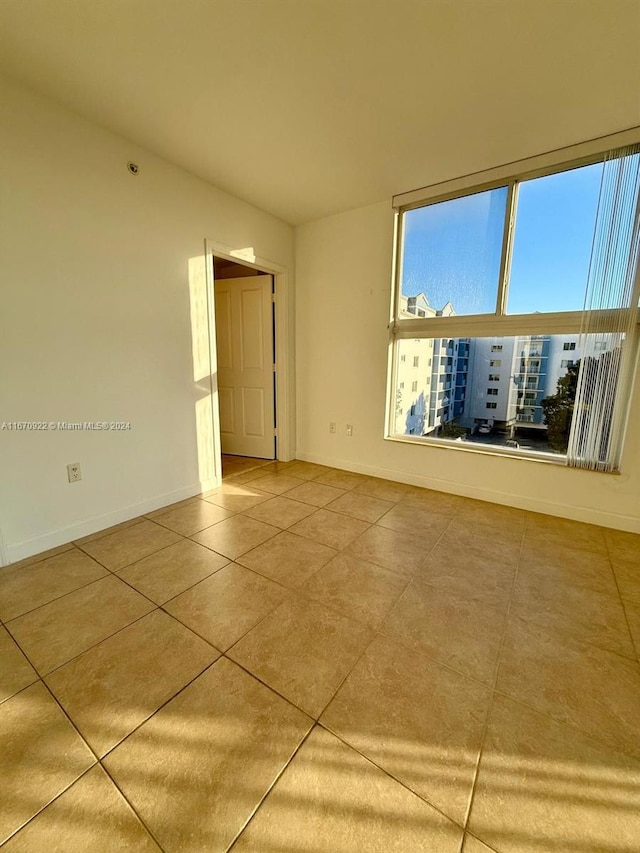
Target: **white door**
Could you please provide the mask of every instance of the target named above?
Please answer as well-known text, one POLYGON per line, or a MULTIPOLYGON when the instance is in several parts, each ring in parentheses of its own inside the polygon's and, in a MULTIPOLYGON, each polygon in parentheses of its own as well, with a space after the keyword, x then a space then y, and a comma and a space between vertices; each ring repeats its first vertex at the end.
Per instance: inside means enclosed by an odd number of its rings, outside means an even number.
POLYGON ((274 427, 275 400, 274 395, 272 295, 272 279, 269 274, 239 278, 215 280, 215 318, 217 345, 218 395, 220 412, 221 445, 222 453, 270 459, 275 458, 274 427))

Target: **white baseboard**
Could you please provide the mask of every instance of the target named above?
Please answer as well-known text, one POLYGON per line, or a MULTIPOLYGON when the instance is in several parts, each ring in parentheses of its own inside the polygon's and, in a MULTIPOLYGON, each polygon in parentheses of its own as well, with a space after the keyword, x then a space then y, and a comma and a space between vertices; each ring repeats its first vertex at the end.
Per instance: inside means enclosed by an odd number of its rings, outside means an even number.
POLYGON ((35 537, 13 544, 5 544, 2 565, 7 565, 100 531, 104 529, 179 501, 187 499, 215 488, 219 483, 215 480, 191 485, 101 515, 92 517, 64 527, 42 533, 35 537))
POLYGON ((348 460, 337 459, 300 451, 297 455, 298 459, 344 470, 453 494, 549 515, 635 533, 640 533, 640 521, 637 517, 608 512, 604 510, 563 504, 531 497, 526 495, 518 495, 482 487, 471 486, 416 474, 409 474, 395 470, 382 468, 372 465, 361 465, 348 460))

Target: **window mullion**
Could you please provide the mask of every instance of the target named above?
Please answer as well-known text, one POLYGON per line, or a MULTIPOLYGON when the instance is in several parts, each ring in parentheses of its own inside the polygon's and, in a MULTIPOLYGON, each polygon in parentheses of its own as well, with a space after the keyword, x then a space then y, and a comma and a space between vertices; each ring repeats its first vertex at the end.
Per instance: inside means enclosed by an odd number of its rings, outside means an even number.
POLYGON ((506 313, 513 243, 513 237, 517 205, 518 187, 518 182, 514 180, 509 183, 509 187, 505 215, 504 229, 496 309, 496 315, 503 317, 506 313))

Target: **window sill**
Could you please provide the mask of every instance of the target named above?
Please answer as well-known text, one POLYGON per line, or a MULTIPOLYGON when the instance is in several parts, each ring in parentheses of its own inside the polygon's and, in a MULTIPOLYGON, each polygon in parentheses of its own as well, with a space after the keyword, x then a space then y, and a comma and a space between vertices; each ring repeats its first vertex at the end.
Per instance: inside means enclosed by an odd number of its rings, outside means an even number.
POLYGON ((540 463, 563 467, 567 467, 566 456, 548 453, 523 450, 498 446, 484 445, 474 445, 470 442, 463 442, 452 439, 432 439, 420 436, 405 436, 385 435, 385 440, 405 444, 410 444, 416 446, 427 446, 440 449, 451 450, 487 456, 498 456, 506 458, 540 463))

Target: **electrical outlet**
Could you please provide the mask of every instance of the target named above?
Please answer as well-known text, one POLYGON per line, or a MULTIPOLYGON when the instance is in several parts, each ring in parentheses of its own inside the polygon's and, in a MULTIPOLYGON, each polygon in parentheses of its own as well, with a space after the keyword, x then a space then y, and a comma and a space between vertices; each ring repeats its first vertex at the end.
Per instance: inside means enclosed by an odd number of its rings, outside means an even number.
POLYGON ((68 481, 71 483, 80 481, 82 479, 81 468, 79 463, 71 463, 67 465, 68 481))
POLYGON ((335 434, 336 432, 336 423, 334 422, 330 422, 329 425, 329 431, 331 434, 335 434))
POLYGON ((346 435, 348 436, 352 436, 353 434, 353 425, 349 424, 347 424, 346 427, 346 435))

